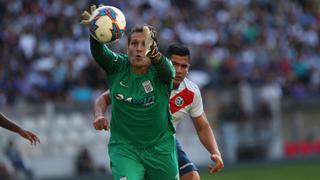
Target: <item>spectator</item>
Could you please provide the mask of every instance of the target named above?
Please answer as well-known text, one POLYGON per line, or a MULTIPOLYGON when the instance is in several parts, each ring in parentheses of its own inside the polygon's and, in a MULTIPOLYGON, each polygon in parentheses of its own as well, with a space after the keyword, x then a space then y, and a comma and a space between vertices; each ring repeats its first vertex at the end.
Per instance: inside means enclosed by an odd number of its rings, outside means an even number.
POLYGON ((95 173, 95 166, 92 158, 87 148, 82 148, 79 152, 77 156, 76 157, 75 166, 76 164, 76 173, 79 175, 91 175, 95 173))
POLYGON ((10 166, 10 162, 8 162, 8 159, 0 153, 0 178, 1 180, 4 179, 10 179, 10 178, 12 175, 12 167, 10 166))
MULTIPOLYGON (((159 29, 159 42, 165 42, 158 45, 161 50, 171 41, 184 42, 189 45, 193 55, 192 67, 211 75, 211 82, 216 86, 230 87, 244 80, 248 81, 252 86, 261 85, 272 72, 273 79, 281 79, 281 85, 284 90, 284 97, 303 98, 310 95, 315 96, 320 96, 319 76, 320 62, 319 40, 318 36, 320 24, 317 1, 280 1, 276 3, 265 1, 187 1, 182 4, 178 1, 164 0, 160 2, 153 0, 145 1, 138 0, 134 1, 109 1, 109 5, 115 6, 123 10, 127 19, 127 28, 130 29, 132 25, 141 22, 147 22, 159 29)), ((90 1, 46 1, 42 0, 28 1, 6 1, 0 3, 0 21, 4 28, 0 33, 0 60, 0 84, 3 104, 14 104, 22 99, 31 102, 40 102, 44 100, 59 100, 72 99, 75 94, 71 92, 79 90, 79 79, 85 78, 85 82, 80 90, 86 92, 88 96, 83 101, 87 102, 92 100, 88 90, 97 88, 104 84, 105 80, 98 69, 95 73, 95 68, 92 64, 87 37, 89 32, 79 25, 79 18, 76 13, 84 9, 90 1), (99 77, 96 79, 87 77, 99 77), (51 84, 48 88, 45 84, 51 84)), ((120 51, 124 51, 126 44, 124 38, 113 46, 120 51)), ((99 3, 104 1, 93 1, 99 3)))
POLYGON ((16 177, 22 177, 27 179, 31 179, 33 178, 33 174, 30 168, 28 167, 27 166, 22 156, 22 154, 19 149, 15 146, 14 142, 10 140, 5 148, 5 153, 7 157, 11 163, 13 167, 15 174, 16 177))

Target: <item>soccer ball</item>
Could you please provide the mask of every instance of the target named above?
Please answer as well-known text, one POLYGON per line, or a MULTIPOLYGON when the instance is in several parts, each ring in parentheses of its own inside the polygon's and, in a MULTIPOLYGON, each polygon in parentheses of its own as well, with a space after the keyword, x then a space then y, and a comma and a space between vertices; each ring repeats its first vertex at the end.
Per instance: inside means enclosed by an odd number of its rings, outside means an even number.
POLYGON ((125 31, 126 24, 126 20, 124 14, 118 8, 111 6, 102 6, 95 10, 92 14, 89 20, 90 21, 89 25, 89 29, 91 34, 94 38, 100 42, 105 43, 109 43, 119 39, 122 37, 125 31))

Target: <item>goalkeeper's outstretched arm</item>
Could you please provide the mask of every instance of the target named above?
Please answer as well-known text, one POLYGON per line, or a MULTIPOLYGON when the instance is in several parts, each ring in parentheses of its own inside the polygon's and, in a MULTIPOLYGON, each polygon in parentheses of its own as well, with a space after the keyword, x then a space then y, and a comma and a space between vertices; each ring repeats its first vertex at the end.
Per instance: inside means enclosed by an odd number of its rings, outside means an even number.
MULTIPOLYGON (((116 61, 121 58, 122 55, 120 54, 115 53, 111 50, 104 44, 100 42, 95 39, 90 34, 90 47, 91 53, 94 59, 108 74, 112 74, 116 71, 118 66, 116 61)), ((90 18, 93 11, 96 10, 96 6, 92 5, 90 9, 91 14, 87 11, 82 12, 82 18, 83 18, 80 23, 81 24, 87 26, 88 26, 90 22, 90 18)))

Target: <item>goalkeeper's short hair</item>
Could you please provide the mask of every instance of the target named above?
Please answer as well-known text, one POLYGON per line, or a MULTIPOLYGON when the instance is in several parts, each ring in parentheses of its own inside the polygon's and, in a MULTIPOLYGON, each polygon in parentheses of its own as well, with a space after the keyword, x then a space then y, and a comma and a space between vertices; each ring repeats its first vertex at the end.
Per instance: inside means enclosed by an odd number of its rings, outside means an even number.
POLYGON ((155 36, 154 38, 155 38, 154 40, 157 44, 157 37, 156 39, 157 35, 157 32, 153 26, 149 25, 136 25, 132 28, 131 29, 127 35, 128 39, 128 45, 129 45, 131 41, 131 37, 133 33, 140 32, 142 33, 143 32, 143 28, 144 26, 148 26, 149 27, 152 32, 153 30, 153 32, 155 36))

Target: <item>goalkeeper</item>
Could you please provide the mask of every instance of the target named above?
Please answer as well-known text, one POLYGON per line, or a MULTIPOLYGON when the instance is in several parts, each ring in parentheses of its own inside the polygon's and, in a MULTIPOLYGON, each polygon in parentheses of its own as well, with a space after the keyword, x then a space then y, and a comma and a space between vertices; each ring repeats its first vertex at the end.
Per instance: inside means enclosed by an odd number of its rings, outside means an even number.
MULTIPOLYGON (((90 37, 90 44, 91 52, 95 60, 106 72, 110 90, 110 95, 113 103, 112 106, 111 134, 108 146, 112 172, 114 179, 120 179, 139 180, 143 179, 162 180, 168 180, 179 179, 177 157, 174 134, 175 131, 172 117, 169 111, 169 99, 173 80, 175 73, 174 68, 171 62, 159 52, 156 43, 156 33, 151 26, 136 26, 128 33, 128 47, 127 54, 119 54, 112 51, 106 46, 98 42, 94 38, 90 37)), ((89 22, 90 15, 86 10, 83 14, 82 24, 87 25, 89 22)), ((91 11, 95 9, 94 6, 91 11)))

